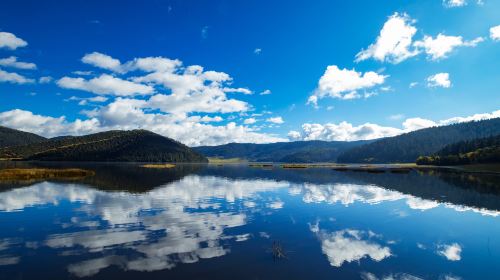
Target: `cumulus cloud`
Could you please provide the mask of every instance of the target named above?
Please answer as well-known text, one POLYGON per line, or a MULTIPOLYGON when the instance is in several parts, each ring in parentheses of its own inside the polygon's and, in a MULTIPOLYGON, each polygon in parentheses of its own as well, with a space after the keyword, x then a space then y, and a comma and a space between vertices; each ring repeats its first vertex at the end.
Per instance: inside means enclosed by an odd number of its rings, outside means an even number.
POLYGON ((64 117, 57 118, 33 114, 32 112, 16 109, 0 113, 0 123, 1 125, 50 137, 63 135, 74 134, 79 135, 94 132, 98 126, 98 120, 94 119, 90 119, 83 121, 79 119, 69 123, 64 117))
MULTIPOLYGON (((232 122, 217 126, 203 123, 209 119, 201 117, 188 117, 184 115, 176 115, 157 113, 147 113, 147 102, 143 100, 119 98, 106 105, 87 112, 88 119, 82 120, 69 121, 63 116, 57 118, 33 114, 32 112, 17 109, 0 113, 0 125, 31 132, 50 137, 65 135, 82 135, 101 131, 117 129, 125 130, 136 129, 146 129, 174 139, 190 146, 227 144, 231 142, 252 143, 266 143, 287 141, 287 139, 268 134, 256 132, 250 128, 232 122)), ((211 120, 218 121, 218 117, 211 120)))
POLYGON ((227 88, 223 88, 224 93, 225 92, 242 93, 246 95, 250 95, 254 93, 250 90, 246 88, 231 88, 225 87, 227 88))
POLYGON ((289 131, 288 138, 293 141, 300 140, 315 140, 338 141, 345 141, 366 140, 394 136, 420 129, 436 126, 449 125, 449 124, 490 119, 500 117, 500 110, 489 113, 475 114, 471 116, 463 117, 454 117, 447 119, 437 121, 421 118, 408 118, 402 122, 402 128, 380 126, 376 124, 368 123, 356 126, 345 121, 337 124, 333 123, 320 124, 316 123, 303 123, 301 131, 289 131))
POLYGON ((278 116, 279 117, 271 117, 265 120, 268 122, 276 124, 282 124, 284 123, 284 119, 283 121, 282 117, 278 116))
POLYGON ((414 46, 422 49, 428 56, 430 60, 438 60, 447 57, 455 48, 464 46, 467 47, 474 47, 481 42, 485 40, 481 37, 478 37, 472 40, 468 41, 464 40, 461 36, 449 36, 439 33, 435 39, 430 36, 424 36, 423 40, 414 42, 414 46))
POLYGON ((116 72, 124 72, 124 68, 123 70, 120 60, 111 57, 111 56, 107 55, 97 52, 92 52, 94 53, 86 54, 81 60, 82 62, 88 64, 92 65, 99 68, 110 70, 116 72))
POLYGON ((442 256, 451 261, 460 261, 461 259, 461 254, 462 250, 461 246, 457 243, 452 243, 454 244, 447 244, 439 245, 438 247, 437 254, 442 256))
POLYGON ((254 54, 258 55, 261 54, 262 50, 261 48, 257 48, 255 49, 254 50, 254 54))
MULTIPOLYGON (((45 116, 38 116, 55 122, 50 129, 41 124, 23 127, 46 136, 73 134, 78 135, 112 129, 147 129, 192 146, 224 144, 230 142, 248 142, 263 143, 287 141, 288 139, 269 134, 260 133, 247 126, 249 120, 240 125, 230 121, 216 126, 208 123, 222 122, 225 118, 206 114, 244 113, 254 108, 244 101, 228 97, 228 93, 253 94, 249 88, 233 87, 233 78, 226 73, 208 70, 199 65, 184 66, 181 60, 159 57, 135 58, 124 63, 106 54, 95 52, 84 55, 81 62, 110 71, 114 74, 102 74, 92 77, 63 77, 57 81, 57 85, 62 88, 87 91, 98 95, 94 97, 73 97, 69 100, 78 101, 80 105, 88 105, 92 103, 109 101, 101 95, 110 95, 116 98, 109 103, 90 110, 81 111, 88 119, 84 121, 78 120, 74 122, 92 123, 91 131, 77 123, 67 121, 64 117, 56 118, 45 116)), ((283 119, 276 118, 269 120, 279 124, 283 119)), ((21 114, 19 109, 4 113, 21 114)), ((82 75, 93 74, 79 71, 78 74, 82 75)), ((34 113, 23 111, 25 115, 34 113)), ((15 128, 16 123, 10 125, 15 128)))
POLYGON ((260 95, 268 95, 272 93, 271 90, 267 89, 265 90, 261 92, 260 91, 260 95))
POLYGON ((37 69, 36 64, 32 63, 17 61, 17 57, 13 56, 11 56, 7 58, 0 59, 0 66, 16 68, 21 69, 29 69, 27 70, 37 69))
POLYGON ((398 135, 402 133, 401 129, 380 126, 376 124, 367 123, 357 126, 355 126, 345 121, 338 124, 331 123, 323 124, 325 125, 314 123, 306 123, 302 125, 302 132, 294 131, 290 131, 288 135, 291 140, 314 140, 337 141, 349 141, 373 139, 398 135))
POLYGON ((258 121, 254 118, 248 118, 244 120, 244 124, 248 124, 247 125, 256 123, 258 121))
POLYGON ((439 87, 448 88, 452 85, 449 77, 449 73, 439 73, 432 75, 427 78, 427 86, 430 87, 439 87))
POLYGON ((43 76, 39 78, 38 82, 42 84, 46 84, 51 82, 54 79, 50 76, 43 76))
POLYGON ((100 103, 105 102, 109 99, 106 97, 102 96, 98 96, 87 98, 82 98, 74 96, 73 96, 66 100, 73 101, 78 101, 78 105, 84 106, 89 104, 89 102, 94 103, 100 103))
POLYGON ((121 96, 145 95, 154 93, 154 88, 148 85, 145 85, 117 78, 107 74, 103 74, 98 77, 93 78, 89 80, 79 77, 80 78, 64 77, 57 81, 57 85, 63 88, 87 91, 98 94, 104 94, 121 96))
POLYGON ((356 56, 355 62, 357 62, 372 58, 379 61, 387 61, 393 63, 398 63, 406 59, 418 54, 418 51, 413 49, 412 44, 412 39, 417 30, 413 25, 416 22, 410 18, 407 14, 403 14, 395 13, 385 22, 375 43, 371 44, 368 48, 359 52, 356 56))
POLYGON ((13 72, 7 72, 0 69, 0 82, 5 82, 17 84, 23 84, 32 83, 36 82, 34 80, 13 72))
POLYGON ((467 1, 465 0, 443 0, 443 6, 447 7, 448 8, 452 8, 465 6, 467 5, 467 1))
POLYGON ((499 25, 492 27, 489 29, 490 33, 490 38, 495 41, 500 41, 500 25, 499 25))
MULTIPOLYGON (((313 95, 308 98, 308 103, 317 106, 318 99, 325 97, 330 97, 342 99, 352 99, 361 97, 358 91, 375 87, 375 86, 383 84, 388 76, 386 75, 381 75, 375 72, 371 71, 363 73, 347 69, 340 69, 335 64, 327 67, 325 72, 318 82, 318 86, 313 95)), ((365 93, 365 97, 370 96, 365 93)))
POLYGON ((6 49, 14 50, 20 47, 24 47, 28 45, 28 43, 22 39, 11 33, 7 32, 0 32, 0 48, 8 48, 6 49))

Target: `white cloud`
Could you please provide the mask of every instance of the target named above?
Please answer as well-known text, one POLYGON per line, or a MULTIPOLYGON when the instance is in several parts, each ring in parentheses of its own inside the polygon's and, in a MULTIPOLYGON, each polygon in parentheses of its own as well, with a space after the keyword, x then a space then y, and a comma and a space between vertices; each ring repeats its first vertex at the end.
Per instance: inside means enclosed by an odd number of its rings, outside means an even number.
POLYGON ((359 52, 356 56, 355 62, 362 61, 371 58, 381 61, 387 61, 393 63, 398 63, 406 59, 418 54, 418 51, 412 49, 412 39, 417 30, 413 25, 414 21, 406 14, 401 14, 395 13, 386 21, 375 43, 371 45, 366 49, 359 52))
POLYGON ((103 74, 98 77, 93 78, 89 80, 85 80, 84 78, 78 78, 64 77, 57 81, 57 85, 63 88, 70 89, 75 89, 92 92, 98 94, 106 94, 118 96, 122 96, 145 95, 154 93, 154 88, 148 85, 145 85, 117 78, 107 74, 103 74))
POLYGON ((248 118, 244 120, 244 124, 248 124, 247 125, 256 123, 258 121, 254 118, 248 118))
MULTIPOLYGON (((88 119, 84 120, 67 121, 64 116, 57 118, 46 116, 36 115, 31 112, 17 109, 0 113, 0 125, 35 133, 48 137, 64 135, 80 135, 115 129, 119 130, 146 129, 174 139, 190 146, 211 145, 218 145, 232 142, 247 143, 267 143, 288 141, 283 138, 269 134, 255 132, 249 128, 232 122, 217 126, 203 123, 208 118, 198 117, 187 117, 183 115, 176 115, 156 113, 146 113, 147 108, 147 102, 143 100, 118 98, 113 102, 99 108, 86 112, 88 119)), ((213 122, 219 119, 214 117, 213 122)))
POLYGON ((130 70, 141 70, 147 72, 173 72, 182 65, 181 61, 177 59, 172 59, 161 57, 146 57, 144 58, 137 58, 132 61, 128 62, 125 68, 128 68, 130 70))
POLYGON ((471 116, 463 117, 454 117, 447 119, 436 121, 420 118, 407 118, 402 124, 402 128, 380 126, 376 124, 368 123, 356 126, 345 121, 338 124, 332 123, 321 124, 315 123, 306 123, 302 125, 302 131, 290 131, 288 134, 289 139, 294 141, 299 140, 315 140, 338 141, 345 141, 366 140, 394 136, 416 130, 429 127, 447 125, 457 123, 490 119, 500 117, 500 110, 489 113, 475 114, 471 116))
POLYGON ((11 56, 7 58, 0 59, 0 66, 16 68, 21 69, 30 69, 28 70, 37 69, 36 64, 32 63, 24 62, 17 61, 17 57, 13 56, 11 56))
POLYGON ((375 86, 383 84, 388 75, 381 75, 373 71, 362 73, 347 69, 339 69, 335 64, 327 67, 325 72, 318 82, 318 86, 314 93, 308 100, 308 104, 312 104, 316 106, 318 99, 325 97, 330 97, 342 99, 351 99, 361 97, 358 93, 359 90, 372 88, 375 86))
POLYGON ((91 71, 82 71, 79 70, 71 72, 76 75, 83 76, 88 76, 93 74, 93 72, 91 71))
POLYGON ((88 64, 104 69, 110 70, 116 72, 124 72, 124 70, 121 64, 120 60, 111 57, 111 56, 107 55, 97 52, 92 52, 94 53, 86 54, 81 60, 82 62, 88 64))
POLYGON ((404 121, 402 125, 405 131, 412 131, 424 128, 432 127, 437 125, 434 121, 426 119, 420 118, 409 118, 404 121))
POLYGON ((448 7, 446 8, 462 7, 467 5, 467 1, 465 0, 443 0, 443 6, 448 7))
POLYGON ((78 119, 72 122, 68 122, 64 117, 57 118, 33 114, 32 112, 16 109, 15 110, 7 111, 0 113, 0 124, 9 127, 42 135, 49 137, 65 135, 80 135, 95 132, 99 124, 98 119, 90 119, 82 121, 83 120, 78 119))
POLYGON ((437 255, 438 254, 442 256, 451 261, 460 261, 461 259, 461 255, 462 249, 460 245, 456 243, 453 243, 453 244, 446 245, 448 244, 440 245, 438 247, 437 255))
POLYGON ((409 84, 409 88, 413 88, 417 86, 419 83, 417 82, 412 82, 409 84))
POLYGON ((250 95, 254 93, 250 90, 246 88, 229 88, 227 87, 222 89, 224 90, 222 91, 227 92, 233 92, 242 93, 246 95, 250 95))
POLYGON ((271 90, 267 89, 265 90, 261 92, 260 91, 260 95, 268 95, 272 93, 271 90))
POLYGON ((424 52, 428 54, 429 59, 434 60, 438 60, 447 57, 453 50, 455 48, 463 46, 470 47, 474 47, 481 42, 485 40, 481 37, 478 37, 470 41, 463 40, 462 36, 449 36, 439 33, 435 39, 430 36, 424 36, 423 40, 414 42, 414 46, 418 48, 422 48, 424 52))
POLYGON ((336 267, 340 267, 345 263, 349 263, 355 261, 359 261, 364 258, 368 257, 377 262, 389 257, 392 255, 390 248, 382 246, 370 240, 370 236, 367 232, 349 229, 338 231, 332 233, 328 233, 320 230, 317 234, 321 241, 322 251, 328 258, 331 265, 336 267), (365 240, 362 238, 368 238, 365 240))
POLYGON ((282 124, 284 123, 284 119, 283 121, 282 117, 278 116, 279 117, 271 117, 265 120, 268 122, 276 124, 282 124))
POLYGON ((306 123, 302 125, 302 133, 295 131, 291 131, 288 136, 293 140, 315 140, 338 141, 349 141, 373 139, 398 135, 402 133, 401 129, 380 126, 376 124, 366 123, 358 126, 354 126, 351 124, 344 121, 338 124, 330 123, 324 124, 326 125, 311 123, 306 123))
POLYGON ((49 83, 54 79, 50 76, 43 76, 39 78, 39 83, 44 84, 49 83))
POLYGON ((219 116, 209 117, 211 116, 204 116, 199 120, 202 122, 219 122, 223 121, 223 118, 219 116))
POLYGON ((427 86, 430 87, 439 87, 448 88, 452 86, 451 82, 449 78, 449 73, 438 73, 433 75, 432 75, 427 78, 427 86))
POLYGON ((87 98, 82 98, 74 96, 73 96, 66 100, 74 101, 78 101, 78 105, 79 105, 83 106, 88 104, 89 102, 100 103, 105 102, 109 99, 106 97, 102 96, 98 96, 87 98))
POLYGON ((492 27, 489 29, 490 33, 490 38, 495 41, 500 41, 500 25, 499 25, 492 27))
POLYGON ((13 34, 8 32, 0 32, 0 48, 5 48, 9 49, 14 50, 20 47, 24 47, 28 45, 28 43, 22 39, 17 37, 13 34))
POLYGON ((255 54, 259 55, 262 51, 262 49, 261 48, 258 48, 254 49, 254 54, 255 54))
POLYGON ((0 82, 7 82, 17 84, 22 84, 33 83, 36 82, 32 79, 27 78, 19 74, 12 72, 7 72, 0 69, 0 82))

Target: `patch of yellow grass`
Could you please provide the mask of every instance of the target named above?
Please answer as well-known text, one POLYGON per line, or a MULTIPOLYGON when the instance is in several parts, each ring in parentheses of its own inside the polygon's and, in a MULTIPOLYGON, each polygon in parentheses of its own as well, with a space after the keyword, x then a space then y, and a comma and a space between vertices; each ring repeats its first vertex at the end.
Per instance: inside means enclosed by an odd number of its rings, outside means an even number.
POLYGON ((59 169, 37 168, 14 168, 10 169, 0 169, 0 180, 36 180, 56 178, 63 179, 77 179, 89 176, 93 176, 95 174, 93 171, 81 169, 72 168, 66 169, 59 169))
POLYGON ((163 169, 174 168, 175 166, 175 164, 144 164, 146 165, 141 165, 141 167, 146 168, 152 168, 163 169))
POLYGON ((284 168, 307 168, 311 167, 310 165, 306 164, 282 164, 281 167, 284 168))
POLYGON ((212 164, 229 164, 246 163, 247 161, 248 160, 237 158, 226 158, 228 159, 217 157, 208 157, 209 163, 212 164))

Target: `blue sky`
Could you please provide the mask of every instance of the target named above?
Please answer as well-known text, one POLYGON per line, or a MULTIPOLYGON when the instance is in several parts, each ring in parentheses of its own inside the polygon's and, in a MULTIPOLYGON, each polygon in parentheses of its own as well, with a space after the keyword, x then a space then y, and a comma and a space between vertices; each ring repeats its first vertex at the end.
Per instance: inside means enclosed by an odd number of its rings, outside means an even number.
POLYGON ((95 1, 1 1, 0 17, 0 124, 49 136, 90 133, 110 129, 149 129, 191 145, 211 145, 232 142, 269 142, 306 139, 341 140, 368 139, 395 135, 428 126, 500 116, 499 80, 500 27, 500 1, 429 0, 422 1, 224 1, 95 1))

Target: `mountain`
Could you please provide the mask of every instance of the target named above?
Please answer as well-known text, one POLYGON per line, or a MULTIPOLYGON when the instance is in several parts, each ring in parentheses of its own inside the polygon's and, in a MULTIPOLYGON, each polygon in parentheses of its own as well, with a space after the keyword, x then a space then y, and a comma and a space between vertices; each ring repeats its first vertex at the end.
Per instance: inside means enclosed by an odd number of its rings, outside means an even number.
POLYGON ((422 156, 417 159, 417 164, 428 165, 460 165, 478 163, 500 163, 500 135, 490 137, 458 142, 458 143, 448 145, 433 155, 429 156, 422 156))
POLYGON ((351 142, 337 141, 297 141, 293 142, 283 142, 267 144, 233 143, 216 146, 206 146, 194 147, 195 150, 208 157, 233 158, 245 159, 249 161, 266 162, 282 162, 301 163, 324 162, 335 162, 339 154, 348 149, 371 142, 372 141, 355 141, 351 142))
POLYGON ((6 158, 28 160, 53 161, 116 161, 161 162, 207 162, 206 158, 197 152, 186 146, 172 139, 144 130, 133 130, 129 131, 110 131, 81 136, 71 136, 59 137, 36 143, 0 149, 0 158, 6 158))
POLYGON ((393 137, 385 138, 372 142, 372 143, 354 148, 345 152, 338 157, 338 162, 345 163, 392 163, 415 162, 418 157, 422 155, 431 155, 448 145, 456 142, 488 137, 500 134, 500 118, 462 123, 445 126, 433 127, 419 130, 393 137))
POLYGON ((21 131, 1 126, 0 127, 0 148, 12 146, 23 145, 42 142, 48 139, 41 136, 31 133, 21 131))

